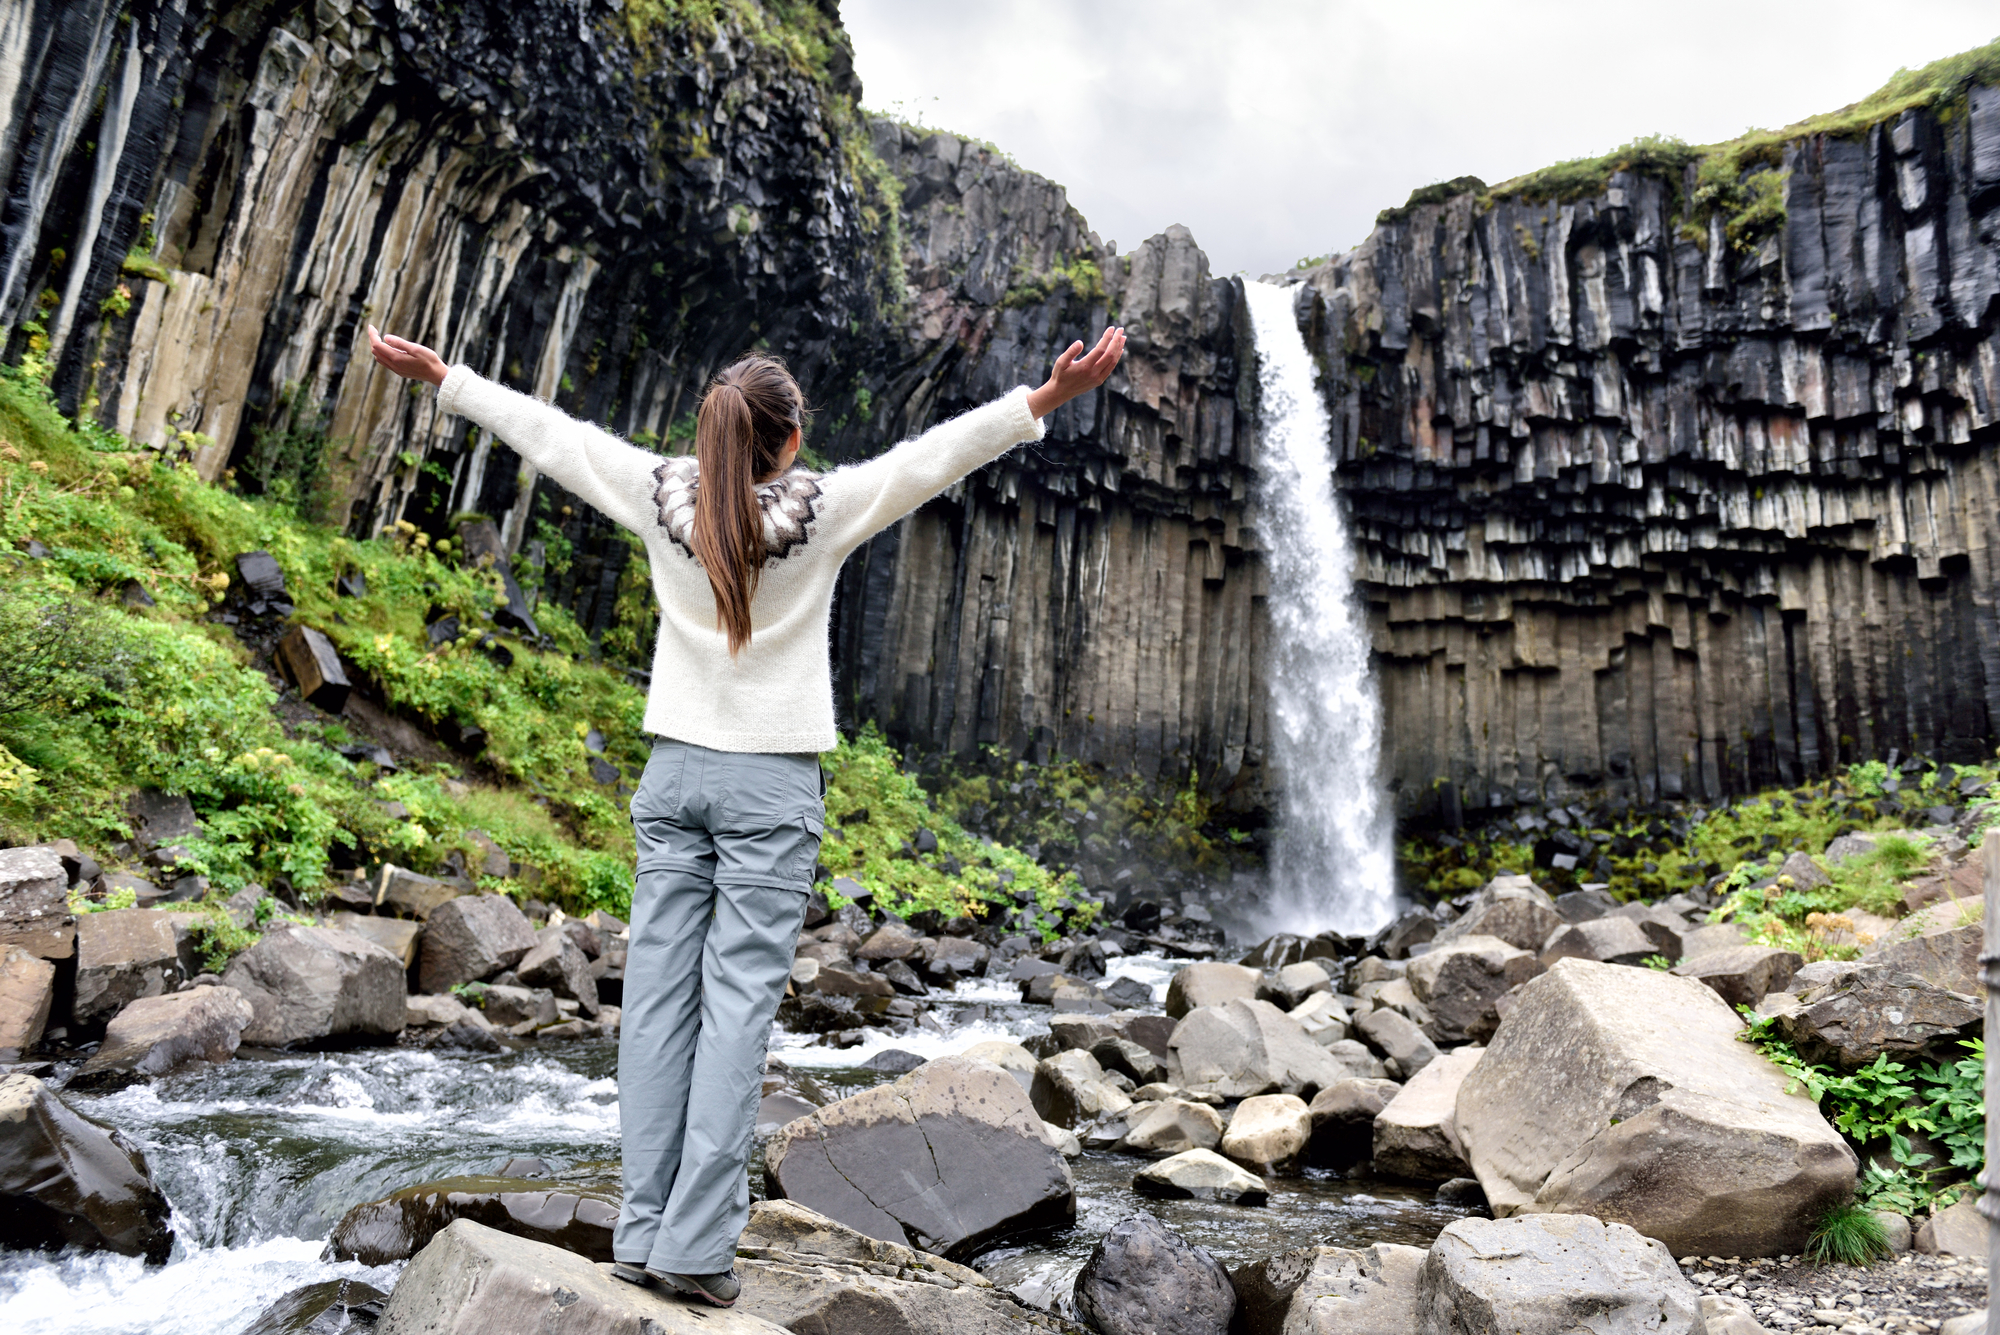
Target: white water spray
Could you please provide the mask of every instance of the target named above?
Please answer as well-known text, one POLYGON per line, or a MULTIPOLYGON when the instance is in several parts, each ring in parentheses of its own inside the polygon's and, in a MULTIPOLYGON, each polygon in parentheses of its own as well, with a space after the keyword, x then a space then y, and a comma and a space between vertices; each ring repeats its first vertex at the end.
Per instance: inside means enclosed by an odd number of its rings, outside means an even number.
POLYGON ((1247 282, 1244 287, 1256 343, 1261 405, 1256 494, 1270 582, 1267 605, 1271 634, 1269 664, 1271 744, 1282 789, 1278 827, 1271 851, 1271 926, 1285 930, 1366 933, 1386 923, 1394 908, 1392 833, 1378 778, 1381 737, 1381 711, 1370 667, 1370 635, 1353 587, 1354 552, 1332 483, 1329 418, 1314 382, 1314 367, 1293 313, 1294 288, 1247 282))

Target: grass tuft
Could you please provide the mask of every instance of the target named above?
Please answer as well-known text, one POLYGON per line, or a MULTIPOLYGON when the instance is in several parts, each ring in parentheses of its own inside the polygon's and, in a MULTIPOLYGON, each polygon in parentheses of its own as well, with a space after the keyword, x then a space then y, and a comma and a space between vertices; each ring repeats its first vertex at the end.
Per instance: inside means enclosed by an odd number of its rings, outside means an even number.
POLYGON ((1808 1238, 1804 1253, 1805 1259, 1814 1265, 1837 1264, 1860 1266, 1892 1254, 1883 1225, 1870 1210, 1852 1201, 1830 1207, 1815 1224, 1808 1238))

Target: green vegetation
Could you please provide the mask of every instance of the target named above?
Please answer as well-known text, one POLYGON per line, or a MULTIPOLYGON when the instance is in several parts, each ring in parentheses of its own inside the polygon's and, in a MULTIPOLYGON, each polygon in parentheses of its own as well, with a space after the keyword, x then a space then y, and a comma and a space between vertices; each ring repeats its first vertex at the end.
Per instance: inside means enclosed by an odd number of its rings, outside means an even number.
POLYGON ((1915 1070, 1885 1055, 1851 1073, 1807 1062, 1775 1033, 1773 1020, 1753 1018, 1743 1035, 1817 1103, 1832 1124, 1856 1146, 1864 1165, 1856 1196, 1863 1206, 1912 1215, 1946 1204, 1984 1168, 1984 1041, 1968 1040, 1962 1045, 1967 1055, 1950 1062, 1926 1063, 1915 1070))
POLYGON ((1101 271, 1093 259, 1058 254, 1047 272, 1034 273, 1024 261, 1018 268, 1012 285, 1002 299, 1001 306, 1008 307, 1037 304, 1065 291, 1086 306, 1103 304, 1107 298, 1101 271))
MULTIPOLYGON (((1682 218, 1682 234, 1705 243, 1710 216, 1720 216, 1729 245, 1747 251, 1780 228, 1784 220, 1782 153, 1785 144, 1812 135, 1854 137, 1913 108, 1932 108, 1946 122, 1961 114, 1969 88, 2000 83, 2000 41, 1911 70, 1900 70, 1881 89, 1852 105, 1775 130, 1754 129, 1723 143, 1699 146, 1661 135, 1638 139, 1606 154, 1558 163, 1482 190, 1482 205, 1503 198, 1564 203, 1601 192, 1614 173, 1632 172, 1664 179, 1674 191, 1682 218), (1689 168, 1695 173, 1691 189, 1685 183, 1689 168)), ((1474 178, 1419 190, 1400 214, 1420 203, 1438 202, 1458 187, 1474 178)))
POLYGON ((1485 182, 1477 177, 1468 175, 1414 189, 1402 207, 1386 208, 1379 212, 1376 221, 1379 226, 1406 219, 1416 208, 1426 205, 1440 204, 1462 195, 1486 196, 1487 188, 1485 182))
POLYGON ((1830 1207, 1812 1228, 1803 1255, 1809 1263, 1820 1265, 1832 1263, 1859 1266, 1892 1254, 1883 1225, 1870 1210, 1860 1205, 1849 1202, 1830 1207))

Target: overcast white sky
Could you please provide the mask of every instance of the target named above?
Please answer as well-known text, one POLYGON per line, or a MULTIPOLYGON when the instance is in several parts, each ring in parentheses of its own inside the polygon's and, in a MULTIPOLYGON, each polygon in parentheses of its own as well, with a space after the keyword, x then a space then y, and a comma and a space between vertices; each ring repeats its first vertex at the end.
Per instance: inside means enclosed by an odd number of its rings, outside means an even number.
POLYGON ((1707 143, 1839 108, 1875 90, 1900 66, 1916 66, 2000 37, 2000 7, 1987 0, 1682 0, 1641 5, 1610 0, 1374 0, 840 0, 869 107, 995 142, 1025 166, 1059 181, 1099 234, 1125 251, 1176 221, 1190 226, 1218 273, 1279 271, 1301 257, 1349 248, 1365 236, 1380 208, 1402 203, 1414 187, 1466 173, 1493 183, 1555 161, 1603 152, 1646 133, 1707 143))

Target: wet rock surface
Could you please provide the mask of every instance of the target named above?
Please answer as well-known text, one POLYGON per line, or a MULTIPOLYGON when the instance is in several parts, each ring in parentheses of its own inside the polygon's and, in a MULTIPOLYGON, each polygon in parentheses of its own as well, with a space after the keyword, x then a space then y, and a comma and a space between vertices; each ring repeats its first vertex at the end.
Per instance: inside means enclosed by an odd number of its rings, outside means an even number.
POLYGON ((469 1176, 409 1186, 377 1201, 357 1205, 341 1218, 328 1237, 325 1254, 329 1260, 355 1260, 370 1267, 411 1258, 455 1220, 466 1219, 505 1233, 560 1247, 593 1260, 609 1261, 620 1198, 615 1190, 568 1187, 534 1179, 493 1176, 469 1176))
POLYGON ((1101 1335, 1225 1335, 1237 1302, 1227 1272, 1204 1249, 1191 1246, 1150 1214, 1140 1212, 1117 1223, 1101 1238, 1075 1280, 1075 1300, 1078 1311, 1101 1335))
POLYGON ((45 1248, 69 1245, 141 1256, 154 1263, 164 1261, 172 1244, 168 1203, 155 1186, 143 1154, 124 1136, 74 1111, 56 1092, 29 1075, 0 1075, 0 1245, 19 1248, 45 1248))
POLYGON ((244 995, 227 986, 203 986, 164 996, 138 999, 124 1008, 109 1024, 102 1044, 70 1081, 68 1087, 80 1090, 107 1090, 168 1073, 195 1060, 215 1063, 229 1060, 240 1045, 242 1032, 254 1019, 254 1007, 244 995))
POLYGON ((389 1295, 356 1279, 336 1279, 301 1287, 277 1300, 237 1335, 341 1335, 374 1329, 389 1295))

